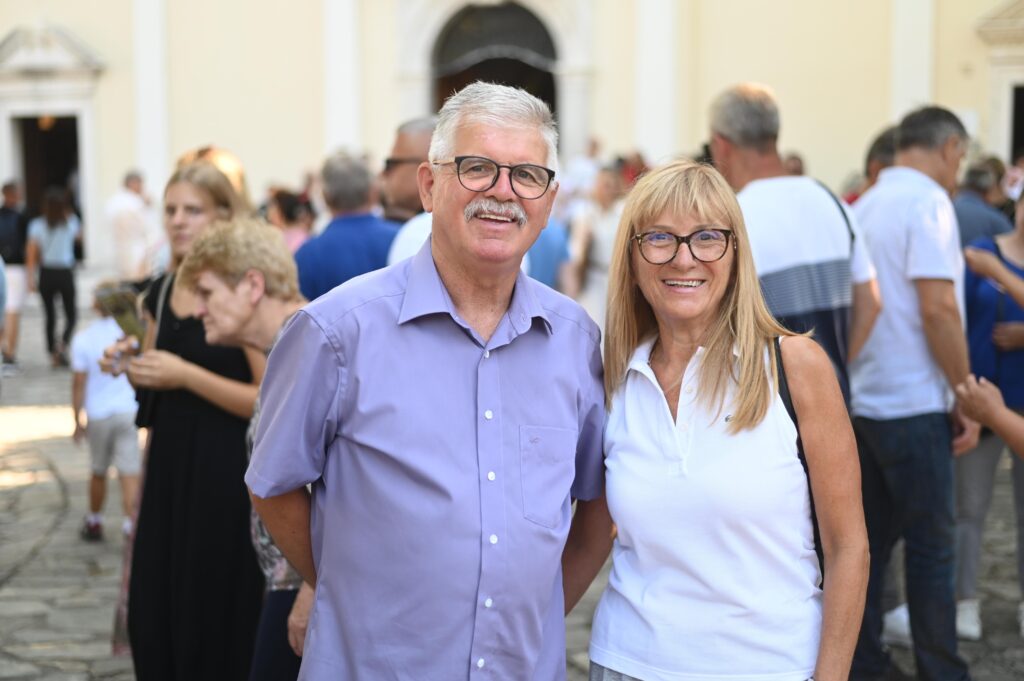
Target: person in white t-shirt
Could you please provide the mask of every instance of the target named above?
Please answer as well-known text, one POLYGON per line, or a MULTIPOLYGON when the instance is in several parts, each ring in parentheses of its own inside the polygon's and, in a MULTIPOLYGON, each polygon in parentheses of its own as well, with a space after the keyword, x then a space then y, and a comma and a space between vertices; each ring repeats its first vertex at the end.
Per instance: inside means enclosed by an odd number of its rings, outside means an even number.
MULTIPOLYGON (((677 160, 642 176, 627 199, 612 254, 605 356, 605 382, 610 408, 605 432, 607 527, 617 526, 610 580, 595 614, 590 645, 591 680, 696 681, 843 681, 848 677, 867 581, 868 557, 855 444, 844 402, 826 353, 811 339, 788 332, 770 314, 761 295, 741 211, 728 184, 712 167, 677 160), (815 516, 824 560, 824 583, 816 547, 815 516)), ((581 590, 566 588, 567 607, 575 603, 581 590)))
POLYGON ((964 327, 963 263, 956 217, 949 193, 955 189, 958 169, 967 147, 967 133, 959 118, 944 108, 929 106, 911 112, 897 125, 895 166, 882 170, 877 183, 853 206, 876 269, 884 307, 866 344, 851 366, 852 409, 863 474, 864 507, 872 554, 871 575, 861 634, 854 661, 852 679, 876 679, 892 671, 892 662, 880 639, 882 616, 881 597, 885 569, 894 543, 902 536, 905 544, 905 582, 918 678, 959 681, 969 679, 967 664, 957 653, 955 588, 954 454, 968 451, 977 444, 979 427, 954 406, 952 388, 965 380, 970 369, 964 327))
POLYGON ((781 121, 775 97, 768 87, 750 82, 731 87, 716 98, 711 108, 711 152, 716 166, 737 193, 751 242, 752 254, 769 310, 784 327, 800 333, 810 331, 832 360, 844 396, 849 400, 848 362, 855 358, 868 338, 881 306, 875 271, 853 214, 827 187, 810 177, 788 174, 776 145, 781 121))
POLYGON ((140 454, 135 418, 137 407, 135 392, 125 375, 113 376, 101 371, 99 363, 106 348, 124 337, 125 332, 114 319, 115 307, 123 304, 124 295, 115 282, 100 283, 95 292, 94 308, 102 315, 87 328, 75 334, 71 342, 72 406, 75 427, 73 437, 76 444, 87 438, 91 457, 91 475, 89 485, 89 511, 84 519, 80 534, 87 542, 103 539, 102 513, 106 495, 108 469, 112 466, 117 470, 120 484, 123 514, 122 530, 126 535, 132 530, 131 519, 139 480, 140 454), (83 410, 88 422, 83 422, 83 410))

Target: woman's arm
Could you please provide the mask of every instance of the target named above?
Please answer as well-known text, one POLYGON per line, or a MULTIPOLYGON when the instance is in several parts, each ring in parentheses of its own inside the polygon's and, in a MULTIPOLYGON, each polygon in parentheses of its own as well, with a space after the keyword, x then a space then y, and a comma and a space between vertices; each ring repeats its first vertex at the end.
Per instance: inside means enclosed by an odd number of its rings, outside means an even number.
POLYGON ((38 242, 34 239, 29 239, 26 245, 26 260, 25 265, 28 288, 30 292, 36 292, 38 287, 37 269, 40 259, 40 252, 38 242))
POLYGON ((806 337, 787 337, 781 347, 785 369, 800 427, 800 433, 807 462, 825 562, 823 618, 820 645, 814 677, 817 681, 847 680, 862 619, 868 578, 869 552, 862 503, 859 461, 851 423, 830 360, 817 343, 806 337))
POLYGON ((188 390, 218 407, 241 418, 251 418, 259 386, 265 367, 265 357, 258 351, 245 350, 253 376, 252 382, 244 382, 224 377, 183 359, 175 354, 162 350, 150 350, 129 362, 128 375, 134 386, 158 390, 181 389, 188 390))

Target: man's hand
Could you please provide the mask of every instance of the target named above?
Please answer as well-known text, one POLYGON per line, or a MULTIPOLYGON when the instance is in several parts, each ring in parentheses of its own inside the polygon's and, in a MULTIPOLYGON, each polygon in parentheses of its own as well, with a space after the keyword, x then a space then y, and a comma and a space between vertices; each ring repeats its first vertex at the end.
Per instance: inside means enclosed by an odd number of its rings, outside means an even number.
POLYGON ((1024 322, 1001 322, 994 325, 992 339, 997 348, 1004 351, 1010 351, 1024 348, 1024 322))
POLYGON ((979 381, 972 373, 965 381, 956 387, 958 405, 963 413, 969 417, 982 423, 991 423, 997 414, 1005 408, 1004 400, 998 388, 983 377, 979 381))
POLYGON ((189 363, 172 353, 164 350, 149 350, 141 355, 129 361, 127 372, 131 383, 137 387, 161 390, 170 390, 184 387, 189 363))
POLYGON ((952 448, 954 456, 959 456, 977 447, 981 429, 978 421, 965 414, 959 401, 951 415, 954 436, 952 442, 952 448))
POLYGON ((998 256, 989 251, 972 247, 968 247, 964 249, 964 256, 966 264, 974 273, 982 277, 993 279, 999 279, 1001 275, 1006 272, 1006 268, 998 256))
POLYGON ((80 445, 82 441, 87 435, 87 426, 83 426, 80 422, 76 422, 74 431, 72 437, 73 440, 76 445, 80 445))
POLYGON ((314 589, 304 582, 299 591, 287 620, 288 643, 299 658, 303 655, 304 643, 308 624, 309 616, 314 600, 315 593, 314 589))

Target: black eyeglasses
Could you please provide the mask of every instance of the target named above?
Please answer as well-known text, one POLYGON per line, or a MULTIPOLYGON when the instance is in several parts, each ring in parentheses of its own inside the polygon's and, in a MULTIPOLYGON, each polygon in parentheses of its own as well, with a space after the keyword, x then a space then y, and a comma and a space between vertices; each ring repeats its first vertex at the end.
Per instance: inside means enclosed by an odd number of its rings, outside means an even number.
POLYGON ((641 255, 649 264, 662 265, 672 261, 677 255, 680 245, 685 243, 694 259, 707 263, 719 260, 726 254, 732 234, 732 230, 717 228, 704 228, 685 236, 681 236, 662 231, 649 231, 632 237, 639 245, 641 255))
POLYGON ((502 168, 508 168, 510 181, 513 192, 522 199, 531 200, 540 198, 548 189, 555 176, 555 171, 545 167, 533 164, 518 164, 512 165, 500 164, 486 157, 472 156, 457 156, 450 160, 435 161, 433 165, 443 165, 454 164, 458 178, 463 187, 473 192, 484 192, 492 188, 497 182, 502 168))
POLYGON ((385 159, 383 172, 389 172, 399 165, 408 164, 418 164, 422 163, 426 160, 424 159, 405 157, 390 157, 385 159))

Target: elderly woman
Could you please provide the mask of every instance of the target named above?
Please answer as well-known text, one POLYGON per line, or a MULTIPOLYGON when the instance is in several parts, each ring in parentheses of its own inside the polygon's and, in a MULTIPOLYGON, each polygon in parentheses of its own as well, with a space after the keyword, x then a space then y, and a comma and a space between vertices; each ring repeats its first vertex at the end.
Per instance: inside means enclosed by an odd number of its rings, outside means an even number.
MULTIPOLYGON (((179 280, 198 298, 194 315, 202 321, 207 344, 254 348, 268 355, 283 326, 306 301, 299 292, 296 266, 280 230, 252 218, 236 218, 231 221, 217 223, 196 239, 179 269, 179 280)), ((266 591, 248 681, 286 681, 297 678, 313 592, 276 546, 254 510, 250 516, 252 542, 266 582, 266 591)), ((250 452, 259 417, 258 398, 247 434, 247 448, 250 452)))
POLYGON ((762 299, 742 216, 731 189, 713 168, 679 160, 643 176, 628 197, 616 239, 611 267, 605 361, 610 411, 605 435, 607 508, 617 528, 610 581, 595 614, 591 644, 591 679, 794 681, 847 679, 861 621, 867 578, 868 555, 855 442, 847 412, 828 357, 813 340, 787 332, 771 317, 762 299), (824 582, 816 548, 818 527, 824 560, 824 582))

